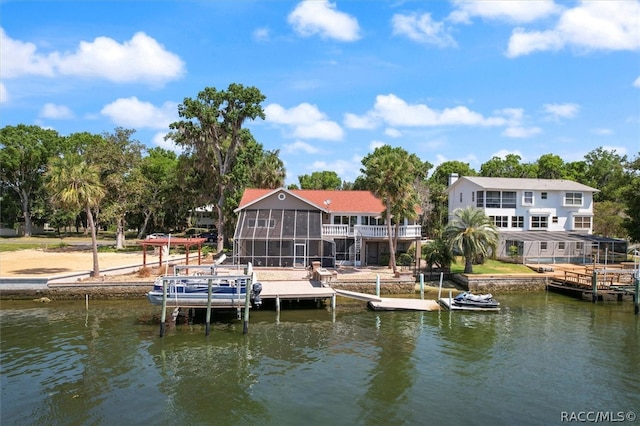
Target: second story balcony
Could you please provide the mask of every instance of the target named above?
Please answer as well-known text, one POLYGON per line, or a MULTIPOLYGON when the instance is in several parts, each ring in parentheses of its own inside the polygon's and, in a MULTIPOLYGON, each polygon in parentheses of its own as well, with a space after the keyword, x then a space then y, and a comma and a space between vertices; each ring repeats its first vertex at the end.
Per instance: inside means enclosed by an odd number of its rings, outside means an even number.
MULTIPOLYGON (((354 238, 358 237, 369 238, 388 238, 388 229, 386 225, 355 225, 353 226, 347 225, 322 224, 322 235, 329 237, 341 237, 354 238)), ((398 237, 415 239, 421 237, 421 225, 408 225, 406 226, 400 226, 398 230, 398 237)), ((395 237, 396 229, 395 225, 391 228, 392 235, 390 236, 395 237)))

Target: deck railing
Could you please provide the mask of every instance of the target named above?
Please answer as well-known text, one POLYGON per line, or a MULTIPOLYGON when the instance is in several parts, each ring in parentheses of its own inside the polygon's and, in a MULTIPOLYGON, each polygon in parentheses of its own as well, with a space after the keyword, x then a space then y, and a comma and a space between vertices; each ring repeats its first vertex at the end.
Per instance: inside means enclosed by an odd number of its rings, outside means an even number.
MULTIPOLYGON (((350 237, 379 238, 388 238, 388 229, 386 225, 353 225, 355 226, 346 225, 324 224, 322 228, 323 236, 338 237, 350 237)), ((421 238, 421 225, 409 225, 407 226, 400 226, 398 230, 398 236, 401 238, 421 238)), ((391 230, 391 235, 395 238, 396 228, 394 225, 391 230)))

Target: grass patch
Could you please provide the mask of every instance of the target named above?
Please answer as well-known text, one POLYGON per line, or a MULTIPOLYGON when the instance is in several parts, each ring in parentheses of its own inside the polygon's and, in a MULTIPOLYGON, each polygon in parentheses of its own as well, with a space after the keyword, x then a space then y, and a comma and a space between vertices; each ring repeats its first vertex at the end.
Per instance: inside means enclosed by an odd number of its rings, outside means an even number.
MULTIPOLYGON (((524 265, 498 261, 498 260, 487 259, 483 265, 473 265, 473 274, 515 274, 532 273, 531 269, 524 265)), ((464 269, 464 258, 459 257, 451 266, 451 273, 463 273, 464 269)))
POLYGON ((0 243, 0 252, 9 252, 22 250, 35 249, 39 249, 44 248, 49 245, 45 243, 0 243))

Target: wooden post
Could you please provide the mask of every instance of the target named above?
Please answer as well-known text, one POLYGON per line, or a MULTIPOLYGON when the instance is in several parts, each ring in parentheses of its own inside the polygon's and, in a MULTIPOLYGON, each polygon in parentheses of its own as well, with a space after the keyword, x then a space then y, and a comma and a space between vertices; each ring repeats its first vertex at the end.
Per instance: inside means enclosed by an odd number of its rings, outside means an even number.
POLYGON ((424 300, 424 274, 421 273, 420 276, 420 294, 421 300, 424 300))
POLYGON ((440 301, 441 297, 442 286, 443 282, 443 272, 441 272, 440 275, 439 285, 438 296, 438 301, 440 301))
POLYGON ((635 285, 634 306, 634 311, 635 315, 639 315, 640 313, 640 301, 639 303, 640 297, 640 274, 636 273, 635 281, 635 285))
POLYGON ((336 294, 334 293, 331 298, 331 305, 332 311, 334 311, 335 313, 336 307, 336 294))
MULTIPOLYGON (((251 278, 247 279, 245 284, 246 286, 245 296, 244 319, 243 334, 248 334, 249 319, 250 303, 250 294, 252 282, 251 278)), ((238 283, 238 288, 241 288, 241 282, 238 283)))
POLYGON ((592 303, 596 303, 597 299, 597 283, 598 279, 597 276, 598 274, 594 267, 594 269, 592 275, 592 303))
POLYGON ((376 276, 376 296, 379 297, 380 297, 380 276, 378 273, 376 276))
POLYGON ((276 295, 276 302, 275 300, 276 306, 276 310, 278 314, 280 311, 280 299, 279 295, 276 295))
POLYGON ((161 316, 160 333, 160 337, 164 337, 165 326, 166 316, 167 294, 167 280, 163 280, 163 290, 162 309, 161 316))
POLYGON ((208 283, 208 296, 206 312, 206 317, 205 334, 207 337, 210 333, 211 310, 212 296, 212 284, 213 280, 209 278, 208 283))

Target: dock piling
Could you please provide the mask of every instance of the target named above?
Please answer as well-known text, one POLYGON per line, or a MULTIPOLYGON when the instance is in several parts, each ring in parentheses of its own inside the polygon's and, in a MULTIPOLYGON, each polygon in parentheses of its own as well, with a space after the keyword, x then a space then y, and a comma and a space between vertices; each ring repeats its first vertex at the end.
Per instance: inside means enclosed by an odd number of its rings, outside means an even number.
POLYGON ((635 289, 634 300, 634 311, 635 315, 639 315, 640 313, 640 282, 640 273, 636 273, 634 291, 635 289))
POLYGON ((380 297, 380 276, 378 273, 376 276, 376 296, 379 297, 380 297))
POLYGON ((421 273, 420 276, 420 296, 421 300, 424 300, 424 274, 421 273))
POLYGON ((598 274, 596 270, 594 269, 592 276, 592 303, 596 303, 597 301, 597 284, 598 280, 597 276, 598 274))
POLYGON ((162 309, 161 313, 160 332, 160 337, 164 336, 165 327, 167 303, 167 281, 163 279, 163 290, 162 309))
POLYGON ((205 334, 207 337, 210 333, 211 311, 212 297, 212 288, 213 280, 209 278, 208 283, 208 295, 206 313, 205 334))

